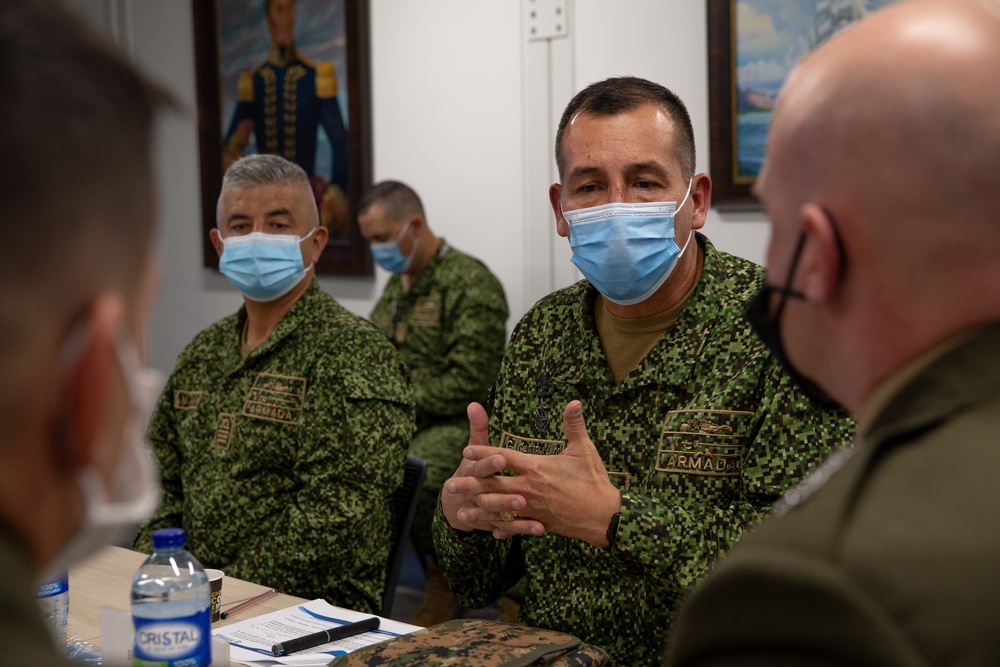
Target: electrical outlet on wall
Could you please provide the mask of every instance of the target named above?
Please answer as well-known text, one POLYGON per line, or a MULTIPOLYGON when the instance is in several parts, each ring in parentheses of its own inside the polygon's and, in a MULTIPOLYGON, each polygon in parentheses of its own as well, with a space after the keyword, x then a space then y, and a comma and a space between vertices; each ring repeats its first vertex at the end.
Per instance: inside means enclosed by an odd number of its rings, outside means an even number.
POLYGON ((536 41, 564 37, 568 34, 568 21, 567 10, 568 0, 522 0, 522 4, 525 27, 524 33, 529 41, 536 41))

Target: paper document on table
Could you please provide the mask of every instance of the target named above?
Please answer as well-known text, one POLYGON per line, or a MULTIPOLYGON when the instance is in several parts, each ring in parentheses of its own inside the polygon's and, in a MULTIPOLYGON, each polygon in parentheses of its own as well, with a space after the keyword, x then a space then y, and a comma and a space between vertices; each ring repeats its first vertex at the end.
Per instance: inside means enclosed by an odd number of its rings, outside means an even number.
POLYGON ((271 648, 274 644, 371 617, 371 615, 332 606, 321 598, 297 606, 255 617, 214 630, 211 635, 227 639, 231 643, 230 661, 256 666, 274 665, 317 666, 326 665, 335 656, 343 655, 359 648, 422 629, 419 627, 383 618, 378 629, 292 654, 276 657, 272 655, 271 648))

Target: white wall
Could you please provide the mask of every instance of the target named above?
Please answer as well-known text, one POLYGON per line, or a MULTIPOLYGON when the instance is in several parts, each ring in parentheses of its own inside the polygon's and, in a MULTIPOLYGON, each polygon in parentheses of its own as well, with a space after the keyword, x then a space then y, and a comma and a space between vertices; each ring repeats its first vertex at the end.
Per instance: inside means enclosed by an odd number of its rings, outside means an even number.
MULTIPOLYGON (((698 170, 708 171, 707 49, 705 3, 688 0, 567 0, 568 35, 548 41, 529 42, 524 26, 526 13, 536 0, 371 0, 374 179, 406 180, 422 195, 432 228, 461 248, 483 259, 503 281, 511 310, 508 330, 536 298, 575 279, 565 240, 555 236, 547 199, 547 186, 555 179, 551 143, 559 113, 572 94, 587 84, 611 75, 632 74, 653 79, 676 91, 690 105, 699 151, 698 170)), ((159 131, 157 161, 161 219, 158 249, 164 265, 162 286, 148 336, 150 364, 168 370, 182 347, 197 331, 240 306, 240 295, 216 272, 202 268, 194 57, 190 0, 68 0, 132 49, 136 61, 176 93, 191 111, 165 120, 159 131)), ((705 230, 718 247, 762 263, 768 230, 762 214, 718 214, 713 210, 705 230)), ((379 269, 375 279, 321 278, 322 287, 355 313, 367 316, 387 276, 379 269)))
MULTIPOLYGON (((693 2, 689 0, 579 0, 575 2, 576 90, 609 76, 634 75, 658 82, 674 91, 687 105, 692 118, 698 155, 697 170, 709 173, 709 130, 706 2, 693 2)), ((720 214, 713 208, 703 230, 718 248, 760 263, 764 263, 768 229, 765 217, 758 213, 720 214)))
MULTIPOLYGON (((520 7, 516 0, 374 0, 371 4, 371 55, 372 61, 374 180, 393 179, 407 182, 421 195, 431 228, 455 246, 485 261, 503 283, 512 313, 522 314, 527 306, 520 295, 523 290, 521 144, 520 7)), ((366 315, 373 304, 365 303, 355 310, 366 315)), ((376 268, 380 288, 387 274, 376 268)))

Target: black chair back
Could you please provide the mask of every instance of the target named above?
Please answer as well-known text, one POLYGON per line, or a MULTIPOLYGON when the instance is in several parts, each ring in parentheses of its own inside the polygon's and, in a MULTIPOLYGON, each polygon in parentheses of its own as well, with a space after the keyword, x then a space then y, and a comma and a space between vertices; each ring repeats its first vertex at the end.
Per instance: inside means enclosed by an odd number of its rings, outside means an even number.
POLYGON ((393 539, 389 557, 386 583, 380 616, 390 617, 406 545, 408 541, 416 509, 417 501, 425 479, 427 464, 423 459, 411 456, 406 457, 403 485, 393 494, 393 499, 395 518, 393 528, 393 539))

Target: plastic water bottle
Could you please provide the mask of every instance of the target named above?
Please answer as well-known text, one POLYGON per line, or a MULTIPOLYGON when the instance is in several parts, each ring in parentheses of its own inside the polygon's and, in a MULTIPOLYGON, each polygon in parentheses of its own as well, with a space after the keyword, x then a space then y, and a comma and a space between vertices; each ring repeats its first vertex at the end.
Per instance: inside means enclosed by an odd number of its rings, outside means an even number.
POLYGON ((36 597, 42 614, 46 622, 55 645, 65 650, 67 643, 67 627, 69 607, 69 590, 68 573, 63 573, 60 577, 40 585, 36 588, 36 597))
POLYGON ((178 527, 155 530, 152 537, 153 552, 137 571, 132 583, 131 606, 135 635, 132 665, 146 667, 209 667, 211 660, 210 613, 210 586, 207 575, 198 560, 185 549, 186 532, 178 527))

